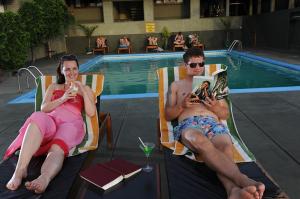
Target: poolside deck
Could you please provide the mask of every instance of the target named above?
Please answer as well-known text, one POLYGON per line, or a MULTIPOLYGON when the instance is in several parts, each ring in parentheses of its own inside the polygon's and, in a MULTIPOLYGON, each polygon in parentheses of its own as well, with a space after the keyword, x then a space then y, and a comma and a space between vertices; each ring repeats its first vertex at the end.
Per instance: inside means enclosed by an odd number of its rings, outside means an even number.
MULTIPOLYGON (((257 159, 287 194, 292 198, 300 198, 298 187, 300 183, 300 149, 298 145, 300 137, 297 131, 297 126, 300 116, 300 107, 299 103, 300 91, 294 92, 261 93, 241 94, 231 94, 236 124, 241 135, 246 144, 255 155, 257 159)), ((95 161, 102 161, 107 160, 113 157, 123 157, 138 163, 144 163, 145 159, 143 154, 138 147, 137 135, 141 137, 145 140, 156 142, 157 139, 156 134, 157 129, 156 122, 158 115, 158 98, 148 98, 146 99, 114 100, 103 100, 101 106, 103 111, 111 113, 112 119, 114 139, 114 147, 112 151, 102 147, 97 153, 97 157, 95 161)), ((17 78, 12 76, 3 80, 0 84, 0 153, 1 157, 5 150, 16 134, 24 120, 34 109, 34 104, 26 104, 6 105, 7 101, 19 95, 17 92, 17 78)), ((163 154, 156 150, 152 158, 152 161, 159 163, 161 168, 162 198, 168 198, 167 183, 164 168, 163 154)), ((56 61, 50 60, 41 60, 37 64, 44 73, 54 73, 56 66, 56 61)), ((84 62, 92 56, 81 56, 80 63, 84 62)), ((276 58, 275 54, 263 52, 271 58, 276 58)), ((298 58, 289 63, 300 63, 298 58)))

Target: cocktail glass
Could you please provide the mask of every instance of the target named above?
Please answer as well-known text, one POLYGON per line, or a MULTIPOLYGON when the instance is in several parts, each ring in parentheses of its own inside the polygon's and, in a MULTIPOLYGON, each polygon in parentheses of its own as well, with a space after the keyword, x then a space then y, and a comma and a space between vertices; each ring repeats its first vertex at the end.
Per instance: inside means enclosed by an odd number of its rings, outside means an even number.
POLYGON ((75 98, 71 101, 76 102, 77 102, 76 97, 78 91, 78 87, 75 85, 76 84, 72 82, 71 85, 71 90, 72 88, 71 92, 74 97, 75 98))
POLYGON ((149 165, 149 158, 155 146, 155 144, 150 142, 144 142, 144 146, 143 144, 140 144, 139 146, 143 151, 146 157, 147 163, 145 167, 143 167, 143 170, 146 172, 151 172, 153 169, 153 167, 149 165))

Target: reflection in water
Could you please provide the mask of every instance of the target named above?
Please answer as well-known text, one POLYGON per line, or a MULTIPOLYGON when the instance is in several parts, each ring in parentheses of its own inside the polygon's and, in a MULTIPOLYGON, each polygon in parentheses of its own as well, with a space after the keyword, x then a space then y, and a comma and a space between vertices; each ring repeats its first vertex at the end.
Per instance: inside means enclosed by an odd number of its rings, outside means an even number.
MULTIPOLYGON (((178 58, 165 59, 156 60, 143 60, 115 62, 117 61, 100 63, 91 68, 90 72, 102 72, 105 76, 104 91, 103 93, 107 95, 112 94, 125 94, 148 93, 157 93, 158 85, 156 71, 158 68, 179 66, 183 64, 182 57, 178 58)), ((232 89, 239 88, 252 88, 267 87, 300 85, 300 72, 290 71, 287 69, 268 64, 263 64, 260 62, 254 62, 238 58, 231 57, 230 59, 226 57, 207 57, 205 61, 207 64, 218 63, 224 64, 228 66, 229 87, 232 89)))

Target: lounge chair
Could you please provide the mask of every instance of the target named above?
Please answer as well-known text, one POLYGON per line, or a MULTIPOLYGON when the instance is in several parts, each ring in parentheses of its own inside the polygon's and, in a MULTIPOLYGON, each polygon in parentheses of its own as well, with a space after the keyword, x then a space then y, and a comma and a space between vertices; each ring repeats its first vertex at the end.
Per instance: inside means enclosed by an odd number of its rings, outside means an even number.
POLYGON ((146 38, 146 44, 147 42, 146 47, 145 49, 147 53, 149 50, 152 51, 157 50, 158 48, 158 41, 157 43, 158 38, 153 36, 150 36, 146 38), (156 41, 153 41, 153 39, 156 39, 156 41))
POLYGON ((107 39, 103 38, 105 39, 105 47, 97 47, 97 41, 96 43, 96 47, 94 48, 93 49, 93 54, 95 54, 97 52, 102 52, 104 54, 109 52, 109 48, 108 44, 107 39))
MULTIPOLYGON (((175 67, 173 68, 161 68, 157 70, 159 82, 159 109, 160 117, 158 123, 158 131, 159 143, 161 143, 161 148, 164 152, 166 169, 167 173, 170 198, 174 199, 185 198, 193 199, 194 198, 217 199, 226 198, 226 192, 222 185, 213 171, 208 168, 198 157, 181 143, 174 140, 173 133, 173 128, 179 123, 175 120, 171 122, 166 121, 164 114, 164 108, 166 100, 166 95, 168 90, 168 86, 175 80, 183 79, 185 75, 185 69, 182 67, 175 67)), ((248 149, 242 140, 236 128, 232 112, 232 106, 229 97, 227 100, 229 105, 231 116, 227 121, 223 121, 229 128, 234 148, 234 159, 241 171, 253 179, 263 182, 267 187, 263 198, 288 198, 285 193, 281 191, 277 185, 269 178, 264 170, 257 163, 253 154, 248 149)), ((209 65, 205 65, 205 75, 210 75, 217 69, 224 67, 224 65, 218 64, 213 64, 209 65)))
MULTIPOLYGON (((28 180, 32 180, 39 176, 41 166, 45 158, 45 156, 34 157, 31 161, 28 168, 28 176, 23 182, 19 189, 12 191, 6 189, 6 184, 13 174, 18 158, 15 154, 0 164, 0 198, 66 198, 71 194, 75 195, 79 185, 73 182, 78 182, 78 173, 83 166, 87 166, 92 160, 94 153, 100 143, 106 131, 107 143, 109 148, 111 148, 112 137, 110 115, 104 113, 100 113, 100 95, 103 89, 104 76, 100 74, 88 74, 86 75, 80 75, 79 79, 82 83, 90 86, 97 97, 97 114, 92 117, 88 117, 84 112, 83 115, 86 126, 86 133, 83 141, 78 145, 69 151, 69 156, 65 159, 62 170, 59 173, 50 183, 46 190, 43 194, 38 195, 33 192, 26 189, 23 183, 28 180)), ((56 76, 42 76, 37 80, 38 84, 36 95, 35 107, 36 111, 40 110, 40 107, 47 88, 50 84, 56 80, 56 76)))

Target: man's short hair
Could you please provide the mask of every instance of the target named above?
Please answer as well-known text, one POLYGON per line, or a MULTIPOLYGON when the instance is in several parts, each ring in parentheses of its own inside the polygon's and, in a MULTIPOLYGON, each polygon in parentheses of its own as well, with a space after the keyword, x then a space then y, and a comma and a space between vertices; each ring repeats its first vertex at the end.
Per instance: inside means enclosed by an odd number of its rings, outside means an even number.
POLYGON ((195 57, 203 57, 204 59, 204 53, 202 49, 194 47, 189 48, 184 54, 183 57, 184 62, 187 63, 188 63, 190 58, 195 57))

